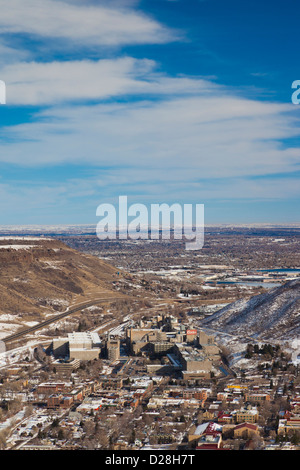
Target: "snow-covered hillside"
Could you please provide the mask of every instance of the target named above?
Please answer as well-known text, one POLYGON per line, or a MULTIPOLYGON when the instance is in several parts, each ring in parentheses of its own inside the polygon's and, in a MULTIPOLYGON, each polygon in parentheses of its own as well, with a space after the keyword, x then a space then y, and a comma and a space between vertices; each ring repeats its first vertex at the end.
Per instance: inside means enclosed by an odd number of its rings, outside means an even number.
POLYGON ((267 293, 255 296, 247 300, 239 300, 225 307, 204 320, 202 325, 227 333, 242 337, 264 340, 292 340, 300 337, 300 279, 290 281, 283 285, 273 289, 267 293))

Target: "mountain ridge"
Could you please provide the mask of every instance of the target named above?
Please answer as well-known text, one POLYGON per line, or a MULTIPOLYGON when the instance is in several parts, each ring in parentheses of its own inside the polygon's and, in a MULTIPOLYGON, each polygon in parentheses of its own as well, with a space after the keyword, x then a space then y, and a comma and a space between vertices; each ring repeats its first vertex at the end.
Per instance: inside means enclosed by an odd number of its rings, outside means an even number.
POLYGON ((297 338, 300 334, 300 279, 295 279, 288 282, 265 293, 254 296, 249 299, 240 299, 230 304, 218 311, 202 322, 203 326, 216 329, 232 335, 257 338, 264 340, 285 340, 297 338))

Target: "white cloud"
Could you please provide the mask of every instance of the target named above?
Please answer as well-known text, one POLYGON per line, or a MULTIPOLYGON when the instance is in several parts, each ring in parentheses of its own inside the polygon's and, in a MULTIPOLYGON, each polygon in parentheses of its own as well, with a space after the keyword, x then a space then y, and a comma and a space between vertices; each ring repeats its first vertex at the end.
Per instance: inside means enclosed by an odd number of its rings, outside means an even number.
POLYGON ((110 200, 117 194, 130 194, 139 202, 193 201, 254 199, 269 200, 295 198, 300 196, 299 180, 288 175, 299 169, 300 149, 284 144, 286 139, 300 137, 296 106, 257 101, 237 96, 228 87, 218 85, 213 79, 200 77, 170 76, 159 71, 158 64, 151 60, 125 56, 96 60, 71 60, 50 62, 46 52, 72 51, 72 57, 76 57, 77 47, 81 58, 84 50, 94 53, 98 51, 116 52, 115 46, 142 44, 160 44, 180 39, 181 33, 171 30, 137 9, 137 0, 9 0, 0 0, 0 57, 0 78, 6 82, 7 105, 32 106, 32 119, 28 123, 0 127, 0 162, 37 169, 63 165, 85 166, 86 173, 72 179, 60 172, 60 182, 24 179, 0 184, 1 206, 2 213, 25 208, 40 215, 43 210, 53 214, 74 206, 74 197, 78 205, 88 199, 90 205, 110 200), (43 49, 45 53, 42 63, 35 61, 43 49), (31 39, 37 40, 37 49, 30 50, 31 39), (288 177, 278 179, 277 174, 283 173, 288 177), (38 112, 34 106, 46 107, 38 112))
POLYGON ((72 47, 85 45, 112 46, 134 44, 163 43, 175 39, 177 35, 148 16, 127 6, 122 7, 118 5, 114 8, 102 3, 96 5, 83 2, 79 4, 67 2, 60 0, 9 0, 0 0, 0 23, 1 33, 24 33, 42 38, 62 39, 66 41, 71 41, 72 47))
POLYGON ((91 100, 99 100, 129 94, 134 95, 191 94, 199 93, 204 94, 221 93, 221 87, 216 85, 211 81, 200 78, 180 77, 169 77, 155 70, 157 65, 154 61, 146 59, 137 59, 130 57, 121 57, 113 59, 104 59, 95 61, 89 60, 83 60, 60 62, 41 63, 35 62, 19 62, 3 66, 1 70, 1 77, 7 85, 7 104, 12 105, 53 105, 61 102, 91 100))
POLYGON ((226 178, 288 173, 297 170, 300 159, 300 149, 282 145, 282 140, 299 135, 294 106, 256 101, 225 94, 223 88, 220 94, 184 96, 179 97, 167 96, 152 101, 141 100, 133 102, 53 107, 36 114, 35 121, 1 129, 2 143, 0 147, 0 161, 32 166, 54 165, 63 163, 93 165, 100 167, 135 168, 143 172, 151 168, 160 174, 167 173, 174 176, 179 172, 187 185, 191 181, 213 178, 226 178))
POLYGON ((138 61, 131 58, 121 58, 113 60, 87 61, 89 60, 78 61, 43 63, 32 62, 12 64, 2 68, 1 75, 6 83, 8 95, 7 104, 28 105, 52 105, 60 101, 99 99, 123 94, 132 89, 137 81, 136 75, 150 67, 150 61, 144 60, 138 61))
POLYGON ((2 67, 8 64, 29 60, 31 56, 31 52, 24 50, 26 49, 18 49, 13 47, 6 44, 2 41, 1 43, 0 41, 0 67, 2 67))

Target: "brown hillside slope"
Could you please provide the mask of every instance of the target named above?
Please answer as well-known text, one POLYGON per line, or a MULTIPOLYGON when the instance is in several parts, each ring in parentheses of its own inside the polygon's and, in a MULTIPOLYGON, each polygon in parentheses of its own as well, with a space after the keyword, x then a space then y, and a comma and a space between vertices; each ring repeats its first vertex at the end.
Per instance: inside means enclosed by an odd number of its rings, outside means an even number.
POLYGON ((73 301, 76 296, 84 295, 88 291, 112 291, 112 282, 117 280, 118 274, 115 268, 95 257, 86 255, 70 248, 60 241, 42 238, 18 238, 6 239, 0 237, 0 313, 25 314, 39 314, 55 310, 63 311, 73 301))

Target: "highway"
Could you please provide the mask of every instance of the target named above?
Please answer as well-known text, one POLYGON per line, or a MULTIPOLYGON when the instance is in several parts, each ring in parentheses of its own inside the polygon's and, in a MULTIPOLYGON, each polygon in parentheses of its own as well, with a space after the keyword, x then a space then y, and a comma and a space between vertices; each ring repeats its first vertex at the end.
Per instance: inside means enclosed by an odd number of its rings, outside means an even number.
POLYGON ((109 302, 113 300, 107 297, 103 298, 96 299, 78 304, 72 307, 67 309, 67 310, 60 314, 55 315, 48 319, 31 327, 25 328, 16 333, 13 334, 6 337, 2 338, 2 341, 7 344, 26 335, 35 331, 43 328, 51 324, 68 316, 73 313, 91 306, 104 302, 109 302))

